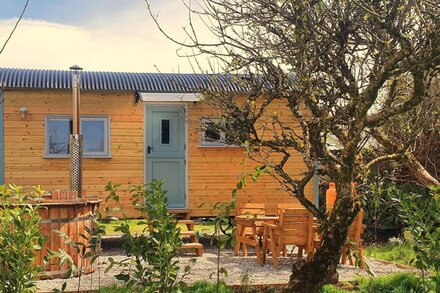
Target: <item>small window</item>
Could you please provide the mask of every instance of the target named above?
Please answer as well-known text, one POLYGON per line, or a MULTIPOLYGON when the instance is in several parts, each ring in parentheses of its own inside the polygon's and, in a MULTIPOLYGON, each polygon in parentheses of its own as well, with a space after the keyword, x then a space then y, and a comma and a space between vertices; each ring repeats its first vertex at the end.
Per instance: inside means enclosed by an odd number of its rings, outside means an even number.
POLYGON ((161 122, 161 144, 165 145, 169 145, 170 143, 170 120, 168 119, 162 119, 161 122))
MULTIPOLYGON (((109 145, 109 121, 107 117, 81 117, 81 132, 83 136, 83 153, 84 157, 106 157, 110 156, 109 145)), ((58 157, 69 157, 69 145, 70 135, 72 132, 72 118, 68 117, 49 117, 46 118, 46 156, 55 158, 58 157)))
POLYGON ((215 128, 215 123, 218 119, 207 119, 205 118, 201 120, 201 146, 213 146, 222 147, 227 146, 229 145, 224 142, 224 140, 226 136, 224 132, 220 130, 215 128))

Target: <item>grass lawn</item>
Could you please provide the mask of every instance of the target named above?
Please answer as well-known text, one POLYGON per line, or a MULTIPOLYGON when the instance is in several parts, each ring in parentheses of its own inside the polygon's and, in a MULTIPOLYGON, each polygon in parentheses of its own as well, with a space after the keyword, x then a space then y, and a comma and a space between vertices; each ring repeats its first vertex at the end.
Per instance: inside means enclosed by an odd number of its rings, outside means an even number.
MULTIPOLYGON (((365 278, 360 278, 355 282, 344 284, 343 283, 339 286, 329 285, 324 286, 320 292, 323 293, 349 293, 354 292, 363 293, 400 292, 435 292, 435 285, 431 280, 427 280, 424 288, 422 281, 417 275, 406 273, 397 273, 386 276, 365 278), (346 289, 340 287, 342 287, 348 288, 346 289)), ((210 283, 205 281, 199 281, 192 285, 180 287, 181 293, 232 293, 236 292, 263 293, 263 292, 268 293, 281 292, 279 287, 271 287, 263 289, 256 288, 251 286, 233 289, 228 287, 222 283, 218 292, 217 287, 214 283, 210 283)), ((103 293, 117 293, 140 292, 142 291, 136 291, 126 288, 118 286, 111 286, 103 288, 98 292, 103 293)), ((148 292, 148 290, 141 292, 148 292)))
POLYGON ((365 255, 373 258, 380 259, 392 262, 406 265, 410 265, 410 262, 415 256, 414 252, 411 246, 407 243, 389 243, 382 245, 375 245, 369 246, 365 248, 365 255))
POLYGON ((353 282, 354 288, 347 290, 331 285, 327 285, 322 288, 321 293, 348 293, 352 292, 367 293, 377 293, 384 292, 388 293, 420 292, 435 292, 435 283, 431 280, 426 280, 425 288, 420 277, 415 274, 407 273, 397 273, 385 276, 377 277, 369 277, 359 278, 357 281, 353 282))
MULTIPOLYGON (((207 234, 212 235, 214 232, 214 225, 209 222, 203 222, 201 223, 196 223, 195 227, 195 231, 199 232, 201 234, 207 234)), ((107 221, 102 223, 105 225, 106 235, 118 235, 121 233, 114 230, 124 221, 118 220, 116 221, 107 221)), ((145 222, 145 220, 139 219, 128 220, 130 228, 131 233, 135 234, 136 233, 141 233, 146 226, 145 224, 137 224, 140 222, 145 222)), ((180 225, 179 223, 178 227, 180 227, 183 232, 187 230, 185 225, 180 225)))

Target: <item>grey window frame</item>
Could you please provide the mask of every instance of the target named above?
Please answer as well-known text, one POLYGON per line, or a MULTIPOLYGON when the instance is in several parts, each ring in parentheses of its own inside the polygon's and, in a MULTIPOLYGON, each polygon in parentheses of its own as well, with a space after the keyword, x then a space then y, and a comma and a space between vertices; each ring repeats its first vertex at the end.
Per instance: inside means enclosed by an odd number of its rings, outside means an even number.
POLYGON ((219 131, 220 136, 220 140, 213 141, 207 140, 205 134, 207 133, 203 130, 203 126, 207 123, 210 123, 218 121, 218 118, 201 118, 200 123, 201 123, 200 138, 200 146, 203 147, 231 147, 231 145, 229 145, 221 141, 222 139, 224 140, 226 136, 225 132, 220 130, 219 131))
MULTIPOLYGON (((104 152, 84 152, 83 155, 84 158, 111 158, 110 141, 110 120, 109 116, 85 115, 80 117, 80 128, 82 125, 82 121, 104 121, 104 152)), ((45 151, 44 158, 69 158, 71 154, 50 154, 49 151, 48 141, 49 135, 49 126, 50 120, 70 120, 73 118, 68 115, 47 115, 45 119, 45 151)))

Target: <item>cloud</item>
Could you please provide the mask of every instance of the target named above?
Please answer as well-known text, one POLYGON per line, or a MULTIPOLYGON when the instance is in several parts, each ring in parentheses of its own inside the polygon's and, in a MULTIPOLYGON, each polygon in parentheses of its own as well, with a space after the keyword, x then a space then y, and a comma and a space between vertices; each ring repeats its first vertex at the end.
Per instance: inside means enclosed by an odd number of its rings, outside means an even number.
MULTIPOLYGON (((159 32, 145 10, 127 10, 118 14, 98 17, 85 24, 75 25, 68 25, 40 20, 23 19, 14 35, 0 58, 0 67, 51 69, 65 69, 74 64, 81 65, 86 70, 121 71, 157 72, 156 66, 163 72, 189 72, 193 72, 188 60, 177 56, 176 51, 179 47, 168 40, 159 32)), ((186 16, 184 8, 174 5, 161 7, 166 12, 160 15, 164 25, 172 34, 180 38, 184 38, 181 28, 186 16)), ((16 19, 0 20, 0 40, 1 44, 8 35, 16 19)))

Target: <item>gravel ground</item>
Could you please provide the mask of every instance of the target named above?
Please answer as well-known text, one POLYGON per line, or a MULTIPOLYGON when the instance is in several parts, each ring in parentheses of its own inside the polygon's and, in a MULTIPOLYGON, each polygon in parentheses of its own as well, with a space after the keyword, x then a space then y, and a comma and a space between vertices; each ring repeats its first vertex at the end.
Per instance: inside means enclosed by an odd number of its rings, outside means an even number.
MULTIPOLYGON (((256 262, 256 256, 251 253, 248 257, 233 257, 233 250, 228 249, 221 252, 220 262, 220 266, 226 270, 228 274, 225 280, 227 284, 232 285, 243 284, 243 277, 247 276, 248 280, 248 284, 280 284, 288 282, 292 265, 296 258, 280 258, 279 270, 274 270, 271 264, 271 258, 269 255, 265 266, 258 266, 256 262)), ((100 269, 94 273, 82 277, 81 283, 81 289, 84 290, 96 289, 103 286, 110 285, 118 282, 113 276, 119 273, 118 268, 112 268, 109 272, 104 273, 107 263, 108 257, 112 257, 117 261, 125 258, 121 250, 111 249, 112 250, 105 249, 101 261, 100 269)), ((211 248, 206 248, 203 257, 198 258, 192 268, 191 273, 184 279, 188 284, 199 280, 206 280, 215 279, 217 260, 216 250, 211 248)), ((67 290, 76 290, 78 285, 78 278, 62 279, 43 280, 37 282, 38 288, 41 292, 50 291, 56 288, 60 288, 64 282, 67 282, 67 290)), ((382 275, 397 272, 408 271, 408 269, 403 269, 391 264, 369 259, 367 259, 371 271, 378 275, 382 275)), ((368 274, 365 271, 349 265, 340 265, 338 270, 340 277, 340 281, 347 281, 355 279, 359 275, 364 276, 368 274)), ((193 253, 188 252, 179 257, 181 267, 188 265, 190 260, 195 257, 193 253)))

